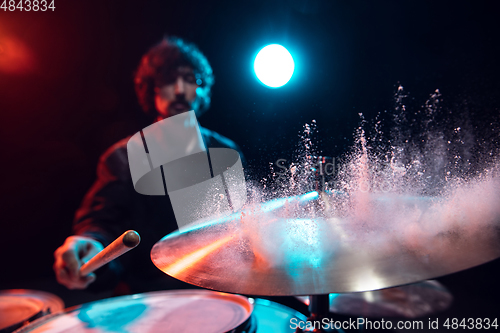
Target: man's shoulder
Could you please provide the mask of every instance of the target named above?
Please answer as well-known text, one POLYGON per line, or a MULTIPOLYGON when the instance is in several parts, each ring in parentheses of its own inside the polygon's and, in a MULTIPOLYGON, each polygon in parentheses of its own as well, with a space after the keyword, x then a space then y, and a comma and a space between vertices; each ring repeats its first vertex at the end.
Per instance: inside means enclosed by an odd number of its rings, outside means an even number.
POLYGON ((121 178, 124 177, 126 178, 130 177, 129 164, 128 166, 127 143, 131 137, 129 136, 117 142, 107 149, 101 156, 99 162, 99 166, 104 166, 110 171, 121 178))
POLYGON ((219 148, 231 148, 239 151, 240 150, 236 143, 230 139, 216 132, 200 126, 200 131, 208 147, 219 148))
MULTIPOLYGON (((239 150, 238 146, 235 142, 228 138, 216 132, 206 128, 200 126, 200 131, 204 140, 208 147, 219 148, 230 148, 234 149, 239 150)), ((131 136, 129 136, 120 140, 108 148, 101 156, 101 161, 115 160, 116 159, 128 162, 127 153, 127 144, 131 136)))
MULTIPOLYGON (((101 155, 99 164, 103 165, 117 173, 125 175, 129 175, 130 173, 128 163, 127 144, 131 136, 129 136, 120 140, 111 146, 101 155)), ((207 146, 213 148, 230 148, 235 150, 242 154, 240 147, 232 140, 216 132, 200 126, 200 131, 207 146)))
POLYGON ((223 136, 216 132, 202 127, 200 125, 200 130, 205 142, 207 148, 230 148, 238 152, 240 156, 243 166, 246 167, 247 165, 246 160, 243 153, 241 149, 235 142, 228 138, 223 136))
POLYGON ((127 144, 131 136, 122 139, 118 141, 107 149, 101 156, 101 160, 106 160, 110 158, 119 157, 126 157, 127 153, 127 144))

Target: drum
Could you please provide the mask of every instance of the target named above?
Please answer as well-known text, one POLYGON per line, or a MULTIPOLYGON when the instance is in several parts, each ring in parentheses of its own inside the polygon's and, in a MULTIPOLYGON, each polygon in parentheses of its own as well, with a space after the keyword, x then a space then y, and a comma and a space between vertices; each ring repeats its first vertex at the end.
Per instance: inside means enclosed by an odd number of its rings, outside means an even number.
POLYGON ((11 290, 4 290, 0 291, 0 333, 10 333, 29 322, 48 314, 60 312, 64 309, 64 303, 60 298, 52 294, 45 292, 33 290, 19 289, 13 289, 11 290))
POLYGON ((41 318, 15 332, 17 333, 38 332, 63 333, 96 333, 100 332, 137 333, 175 332, 180 333, 203 332, 207 333, 236 332, 254 332, 247 327, 250 325, 253 306, 246 297, 205 290, 177 290, 173 291, 164 291, 116 297, 88 303, 68 309, 62 313, 41 318))
POLYGON ((283 305, 264 299, 250 299, 250 302, 253 302, 253 315, 256 319, 257 323, 257 333, 290 333, 295 332, 295 326, 300 322, 305 322, 308 318, 301 313, 283 305))

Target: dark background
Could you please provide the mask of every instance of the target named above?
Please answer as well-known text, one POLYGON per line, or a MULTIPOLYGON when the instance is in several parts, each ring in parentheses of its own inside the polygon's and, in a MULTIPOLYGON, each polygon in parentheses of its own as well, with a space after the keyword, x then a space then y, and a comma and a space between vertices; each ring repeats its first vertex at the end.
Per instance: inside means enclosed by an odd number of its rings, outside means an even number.
MULTIPOLYGON (((467 112, 475 136, 498 142, 500 31, 497 1, 372 1, 292 0, 216 1, 148 1, 130 0, 78 1, 56 0, 54 12, 0 12, 0 123, 2 192, 1 196, 0 289, 32 286, 29 281, 52 280, 52 253, 70 233, 73 214, 94 179, 97 159, 104 150, 118 140, 143 128, 146 124, 134 94, 132 76, 142 54, 166 33, 180 36, 196 43, 209 59, 216 75, 211 110, 200 118, 199 123, 236 141, 242 148, 257 180, 267 175, 269 163, 281 158, 291 159, 299 141, 298 135, 305 123, 315 119, 318 125, 318 144, 325 155, 337 156, 347 151, 360 120, 358 113, 362 112, 367 119, 373 119, 377 113, 394 110, 394 93, 399 82, 410 93, 408 100, 415 112, 435 89, 440 88, 446 112, 467 112), (290 82, 281 89, 267 89, 256 81, 251 65, 257 50, 269 43, 278 43, 287 47, 295 58, 296 71, 290 82)), ((463 316, 491 316, 500 312, 499 265, 497 261, 464 272, 453 274, 440 280, 454 292, 457 301, 454 309, 463 316)))

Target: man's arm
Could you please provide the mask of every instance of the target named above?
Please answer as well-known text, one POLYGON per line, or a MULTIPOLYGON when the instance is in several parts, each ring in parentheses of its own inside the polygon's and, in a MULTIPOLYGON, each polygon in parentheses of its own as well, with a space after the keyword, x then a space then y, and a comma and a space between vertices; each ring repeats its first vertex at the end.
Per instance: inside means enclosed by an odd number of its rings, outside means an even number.
MULTIPOLYGON (((58 282, 71 289, 84 289, 95 280, 95 275, 80 276, 79 268, 86 262, 126 230, 130 229, 130 211, 133 204, 133 190, 125 147, 122 141, 108 150, 100 159, 97 170, 97 179, 86 195, 80 207, 76 212, 73 229, 75 236, 68 237, 63 245, 56 250, 54 254, 55 258, 54 269, 58 282)), ((121 268, 118 262, 113 261, 99 279, 103 282, 101 287, 109 287, 116 283, 121 268)))

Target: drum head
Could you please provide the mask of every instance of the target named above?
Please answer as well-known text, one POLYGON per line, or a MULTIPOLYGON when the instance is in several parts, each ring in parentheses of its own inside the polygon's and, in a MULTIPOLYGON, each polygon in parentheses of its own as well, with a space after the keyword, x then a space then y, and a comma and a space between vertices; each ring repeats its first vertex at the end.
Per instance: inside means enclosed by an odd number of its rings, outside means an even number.
POLYGON ((237 327, 250 317, 253 307, 245 297, 241 296, 202 290, 179 290, 177 291, 164 291, 117 297, 89 303, 69 309, 64 313, 39 319, 31 324, 20 329, 17 333, 26 332, 77 333, 100 332, 141 333, 178 332, 189 333, 194 332, 219 333, 229 331, 237 327))
POLYGON ((52 294, 40 291, 21 289, 13 289, 11 290, 4 290, 0 291, 0 332, 11 332, 13 331, 24 323, 35 319, 49 313, 54 313, 62 311, 64 308, 64 304, 60 298, 52 294))

